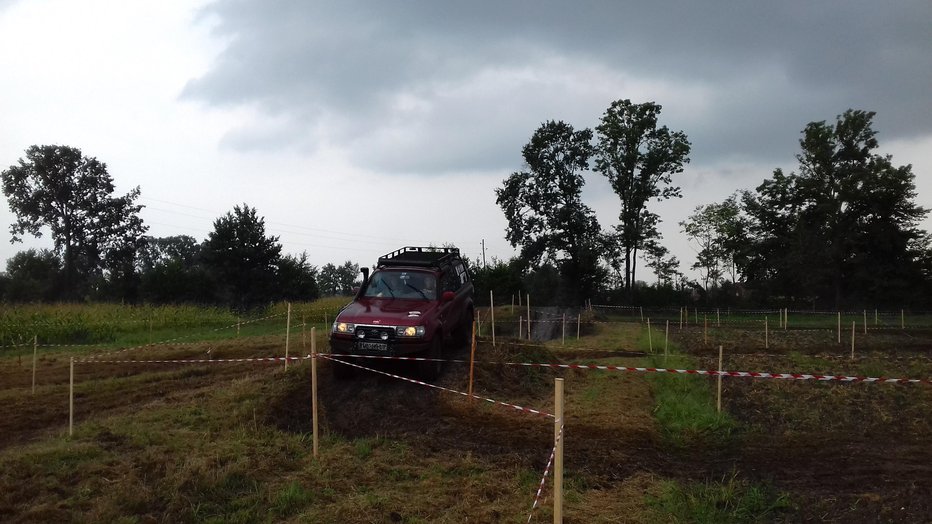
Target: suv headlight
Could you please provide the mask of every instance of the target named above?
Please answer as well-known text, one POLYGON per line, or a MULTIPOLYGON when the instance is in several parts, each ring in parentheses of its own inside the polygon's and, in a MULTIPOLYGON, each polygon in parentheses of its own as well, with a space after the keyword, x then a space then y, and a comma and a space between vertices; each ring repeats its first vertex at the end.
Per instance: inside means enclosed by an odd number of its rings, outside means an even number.
POLYGON ((407 327, 397 327, 396 332, 397 336, 402 337, 420 337, 424 336, 425 332, 425 326, 409 326, 407 327))
POLYGON ((342 322, 334 321, 332 328, 332 332, 342 334, 353 334, 355 330, 355 324, 351 323, 342 322))

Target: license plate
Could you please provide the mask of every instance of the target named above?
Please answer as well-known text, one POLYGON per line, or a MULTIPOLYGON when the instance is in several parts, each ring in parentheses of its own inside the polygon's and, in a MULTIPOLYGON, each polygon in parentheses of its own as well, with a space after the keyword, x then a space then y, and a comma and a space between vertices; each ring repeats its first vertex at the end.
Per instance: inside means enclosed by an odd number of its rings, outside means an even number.
POLYGON ((387 351, 389 345, 385 343, 369 342, 358 342, 358 349, 365 351, 387 351))

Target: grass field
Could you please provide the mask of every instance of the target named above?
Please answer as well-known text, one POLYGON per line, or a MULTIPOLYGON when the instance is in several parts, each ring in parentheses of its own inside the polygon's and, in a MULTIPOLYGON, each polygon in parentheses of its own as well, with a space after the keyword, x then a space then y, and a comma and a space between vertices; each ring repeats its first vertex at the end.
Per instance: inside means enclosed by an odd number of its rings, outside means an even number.
MULTIPOLYGON (((39 346, 35 394, 32 390, 32 345, 2 348, 0 356, 0 513, 6 522, 152 522, 526 522, 553 444, 553 419, 368 372, 346 382, 332 379, 328 360, 318 362, 321 429, 320 456, 312 454, 310 364, 305 358, 285 367, 281 361, 222 362, 228 359, 284 356, 286 306, 276 305, 256 319, 238 319, 222 311, 114 309, 67 310, 67 314, 88 326, 110 324, 112 339, 78 346, 39 346), (68 437, 69 357, 98 359, 75 365, 75 434, 68 437), (214 363, 131 363, 110 361, 208 359, 214 363)), ((491 345, 488 311, 482 312, 483 332, 476 354, 474 391, 483 398, 553 412, 553 377, 564 377, 566 390, 565 522, 929 522, 932 514, 932 386, 725 378, 721 412, 716 411, 716 379, 704 376, 506 366, 499 362, 576 363, 690 369, 717 368, 718 345, 724 346, 726 370, 879 375, 928 379, 932 374, 932 337, 920 330, 875 330, 859 336, 856 359, 850 359, 850 340, 838 344, 832 332, 787 329, 765 343, 758 327, 672 327, 669 338, 657 322, 648 338, 645 325, 627 315, 586 312, 578 341, 573 323, 547 342, 515 342, 518 314, 505 307, 496 310, 498 344, 491 345)), ((311 327, 316 327, 316 346, 326 353, 326 330, 342 301, 293 305, 289 354, 309 354, 311 327)), ((437 384, 455 391, 468 390, 469 365, 450 361, 437 384)), ((45 317, 26 311, 3 312, 10 333, 27 333, 45 317)), ((532 522, 552 521, 552 478, 548 480, 532 522)), ((414 376, 407 362, 366 363, 385 373, 414 376)), ((468 360, 468 347, 448 356, 468 360)))

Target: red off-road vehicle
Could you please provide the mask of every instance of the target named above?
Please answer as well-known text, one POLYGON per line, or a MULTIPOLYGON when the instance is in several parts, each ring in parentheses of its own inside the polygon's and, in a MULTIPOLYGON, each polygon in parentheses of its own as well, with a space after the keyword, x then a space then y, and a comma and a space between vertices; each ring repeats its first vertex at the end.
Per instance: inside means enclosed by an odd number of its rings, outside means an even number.
MULTIPOLYGON (((474 317, 473 286, 466 262, 456 248, 405 247, 380 257, 376 268, 370 277, 368 268, 363 268, 363 283, 353 301, 342 309, 333 323, 330 336, 331 353, 339 360, 356 361, 351 355, 406 356, 421 356, 433 359, 443 358, 445 350, 461 347, 468 342, 474 317)), ((441 372, 442 361, 417 361, 420 374, 429 381, 437 378, 441 372)), ((333 361, 332 370, 337 378, 351 377, 355 368, 333 361)))

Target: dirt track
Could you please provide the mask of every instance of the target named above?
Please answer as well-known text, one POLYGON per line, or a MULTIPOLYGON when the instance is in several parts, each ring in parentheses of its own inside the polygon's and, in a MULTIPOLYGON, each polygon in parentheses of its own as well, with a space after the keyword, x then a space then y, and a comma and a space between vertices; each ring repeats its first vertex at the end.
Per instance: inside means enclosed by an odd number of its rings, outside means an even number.
MULTIPOLYGON (((929 522, 932 518, 932 452, 929 413, 898 408, 903 402, 931 398, 927 390, 910 389, 908 400, 873 388, 904 387, 872 384, 851 384, 813 390, 810 384, 778 387, 738 378, 726 385, 726 408, 748 427, 727 443, 701 444, 678 450, 664 443, 653 423, 650 385, 643 375, 615 374, 595 392, 589 372, 564 372, 567 386, 566 473, 592 489, 606 489, 644 473, 683 480, 715 481, 737 471, 745 479, 771 483, 778 490, 787 491, 798 505, 791 520, 819 522, 848 521, 929 522), (794 403, 792 387, 807 393, 806 403, 829 402, 826 413, 838 417, 826 428, 781 419, 785 402, 794 403), (873 403, 854 402, 844 411, 836 411, 835 396, 860 394, 873 403), (905 415, 909 420, 887 420, 868 415, 886 410, 905 415)), ((320 363, 320 395, 323 430, 350 438, 375 437, 398 439, 434 452, 469 453, 541 471, 552 444, 552 419, 519 412, 366 372, 350 381, 336 381, 329 373, 330 362, 320 363)), ((235 365, 96 365, 76 367, 78 424, 86 413, 129 412, 148 402, 180 400, 195 397, 237 376, 275 373, 276 364, 235 365)), ((63 432, 67 426, 67 360, 60 358, 41 361, 39 403, 28 392, 32 377, 25 365, 7 359, 0 368, 4 414, 0 419, 0 450, 63 432)), ((476 367, 476 393, 546 411, 552 410, 552 371, 494 366, 476 367)), ((287 431, 309 432, 310 385, 297 382, 279 398, 271 398, 265 421, 287 431)), ((276 341, 233 341, 211 347, 215 358, 274 355, 279 349, 276 341)), ((465 364, 449 364, 439 384, 465 392, 468 372, 465 364)), ((149 351, 144 357, 201 358, 207 345, 149 351)), ((376 367, 393 373, 412 374, 407 364, 384 364, 376 367)), ((503 354, 487 354, 487 361, 503 354)), ((588 360, 600 355, 587 353, 588 360)), ((463 349, 455 357, 467 356, 463 349)))

